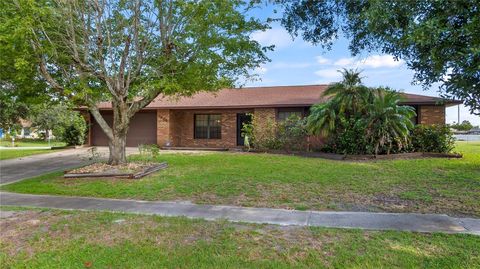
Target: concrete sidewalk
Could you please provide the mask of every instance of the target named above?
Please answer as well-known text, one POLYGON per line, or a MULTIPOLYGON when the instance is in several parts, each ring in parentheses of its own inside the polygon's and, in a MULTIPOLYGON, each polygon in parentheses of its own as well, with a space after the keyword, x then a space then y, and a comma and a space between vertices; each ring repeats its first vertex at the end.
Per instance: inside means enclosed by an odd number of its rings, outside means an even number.
POLYGON ((200 218, 210 220, 224 219, 237 222, 264 223, 268 224, 312 226, 343 228, 353 228, 379 230, 392 230, 426 232, 467 233, 480 235, 480 219, 466 218, 453 218, 446 215, 436 214, 390 213, 352 212, 331 212, 303 211, 263 208, 252 208, 231 206, 199 205, 187 203, 173 202, 145 201, 125 200, 94 198, 20 194, 4 192, 0 192, 0 205, 38 207, 75 210, 93 210, 147 214, 152 214, 164 216, 184 216, 190 218, 200 218))

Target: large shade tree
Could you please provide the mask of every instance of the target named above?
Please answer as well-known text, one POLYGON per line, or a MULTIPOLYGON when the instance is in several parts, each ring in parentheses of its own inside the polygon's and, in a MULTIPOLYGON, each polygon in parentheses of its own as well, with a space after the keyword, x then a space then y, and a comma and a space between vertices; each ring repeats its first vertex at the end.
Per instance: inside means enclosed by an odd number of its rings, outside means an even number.
MULTIPOLYGON (((252 32, 264 30, 268 27, 265 23, 245 15, 251 5, 240 0, 219 0, 199 1, 177 0, 40 0, 15 0, 3 2, 2 24, 18 23, 24 34, 17 33, 14 28, 10 30, 25 41, 22 45, 29 57, 12 53, 12 58, 25 60, 28 67, 34 66, 43 79, 56 94, 86 107, 98 123, 108 138, 110 151, 109 164, 126 163, 125 146, 129 123, 134 114, 149 104, 158 95, 190 95, 200 91, 213 91, 225 87, 233 87, 237 81, 251 77, 249 70, 254 69, 267 60, 265 53, 271 47, 264 47, 250 38, 252 32), (113 111, 113 125, 109 126, 98 110, 99 101, 110 101, 113 111)), ((17 39, 6 39, 2 46, 15 48, 17 39)), ((6 27, 2 29, 1 36, 9 35, 9 31, 6 27)))
POLYGON ((281 22, 293 36, 301 35, 305 40, 330 48, 334 41, 343 33, 350 41, 349 49, 355 56, 363 51, 380 51, 405 60, 409 68, 415 71, 415 81, 419 82, 428 87, 435 83, 440 83, 442 91, 446 97, 455 97, 464 101, 472 113, 480 116, 480 2, 468 0, 414 0, 394 1, 359 0, 276 0, 284 5, 285 12, 281 22))

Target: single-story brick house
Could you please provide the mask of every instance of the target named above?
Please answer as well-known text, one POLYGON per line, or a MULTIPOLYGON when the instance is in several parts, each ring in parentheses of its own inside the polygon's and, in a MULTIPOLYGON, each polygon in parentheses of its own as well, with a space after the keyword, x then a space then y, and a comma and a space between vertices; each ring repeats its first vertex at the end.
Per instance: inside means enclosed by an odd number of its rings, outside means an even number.
MULTIPOLYGON (((133 117, 127 137, 127 146, 136 146, 140 144, 158 144, 159 146, 205 148, 235 148, 243 145, 241 134, 242 123, 249 120, 248 114, 253 113, 258 121, 277 120, 282 120, 293 114, 306 115, 312 105, 326 100, 321 96, 329 85, 306 85, 298 86, 256 87, 236 89, 225 89, 215 93, 202 92, 190 97, 175 98, 159 96, 149 105, 133 117)), ((414 123, 425 124, 445 124, 445 107, 458 104, 460 101, 447 100, 439 98, 405 93, 405 100, 402 104, 413 106, 418 113, 414 123)), ((88 115, 87 119, 91 122, 87 141, 88 145, 105 146, 108 142, 107 138, 92 116, 88 115)), ((106 102, 99 105, 102 114, 108 123, 112 123, 112 112, 110 103, 106 102)))

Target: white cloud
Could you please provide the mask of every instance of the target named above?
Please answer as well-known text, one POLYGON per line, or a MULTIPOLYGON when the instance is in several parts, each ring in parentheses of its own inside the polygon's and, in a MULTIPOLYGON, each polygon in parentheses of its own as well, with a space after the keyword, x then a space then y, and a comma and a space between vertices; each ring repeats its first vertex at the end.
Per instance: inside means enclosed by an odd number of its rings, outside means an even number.
POLYGON ((343 67, 354 68, 391 68, 398 67, 404 64, 403 60, 396 61, 393 56, 389 55, 372 55, 363 59, 347 58, 342 58, 334 62, 334 65, 343 67))
POLYGON ((288 32, 282 28, 278 27, 279 28, 272 28, 265 31, 258 31, 254 32, 251 34, 251 38, 259 42, 261 45, 266 46, 275 45, 275 49, 283 48, 287 47, 293 44, 294 41, 288 32))
POLYGON ((401 60, 398 61, 394 59, 394 57, 390 55, 372 55, 362 60, 362 64, 367 67, 378 68, 383 67, 390 68, 397 67, 405 63, 401 60))
POLYGON ((266 67, 262 66, 261 66, 259 67, 258 67, 254 69, 254 73, 257 74, 263 75, 263 74, 267 73, 268 69, 266 67))
POLYGON ((337 69, 323 69, 315 72, 315 74, 323 79, 330 81, 328 82, 336 81, 340 79, 341 79, 341 75, 338 71, 337 69))
POLYGON ((330 59, 328 59, 322 56, 317 56, 316 59, 317 63, 320 64, 329 64, 331 62, 330 59))
POLYGON ((355 62, 353 58, 342 58, 334 62, 334 65, 339 66, 349 66, 351 65, 355 62))

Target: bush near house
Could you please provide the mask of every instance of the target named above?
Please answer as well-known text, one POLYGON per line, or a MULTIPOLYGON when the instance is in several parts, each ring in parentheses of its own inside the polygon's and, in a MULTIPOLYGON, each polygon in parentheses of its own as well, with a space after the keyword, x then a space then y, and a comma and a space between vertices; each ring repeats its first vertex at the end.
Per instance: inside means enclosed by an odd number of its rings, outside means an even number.
POLYGON ((252 123, 244 124, 243 129, 243 135, 245 139, 245 145, 260 151, 275 150, 285 150, 286 152, 295 151, 304 151, 308 150, 308 140, 307 142, 308 132, 306 126, 306 120, 294 115, 281 122, 276 122, 272 120, 268 121, 263 125, 259 125, 254 115, 251 115, 252 119, 252 123))
POLYGON ((84 118, 78 113, 73 114, 68 121, 67 121, 63 130, 60 134, 61 139, 69 145, 71 146, 76 145, 80 145, 84 144, 87 130, 87 125, 84 118))
POLYGON ((411 143, 412 151, 421 152, 428 152, 447 153, 452 151, 455 146, 455 139, 449 127, 445 125, 417 125, 414 129, 411 138, 411 143))

